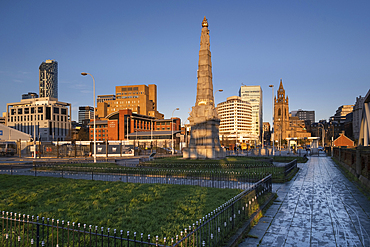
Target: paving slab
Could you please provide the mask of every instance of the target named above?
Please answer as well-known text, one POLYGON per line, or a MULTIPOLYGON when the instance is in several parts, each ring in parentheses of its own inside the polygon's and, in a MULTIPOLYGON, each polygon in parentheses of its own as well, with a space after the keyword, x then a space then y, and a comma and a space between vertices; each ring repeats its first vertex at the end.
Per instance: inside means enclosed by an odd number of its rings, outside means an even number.
POLYGON ((299 164, 300 172, 288 183, 273 186, 274 190, 278 195, 277 202, 272 205, 258 224, 251 229, 250 233, 254 238, 247 238, 238 246, 257 246, 261 247, 266 246, 349 246, 370 246, 370 202, 358 189, 353 183, 346 178, 329 157, 319 156, 321 157, 310 157, 306 164, 299 164))

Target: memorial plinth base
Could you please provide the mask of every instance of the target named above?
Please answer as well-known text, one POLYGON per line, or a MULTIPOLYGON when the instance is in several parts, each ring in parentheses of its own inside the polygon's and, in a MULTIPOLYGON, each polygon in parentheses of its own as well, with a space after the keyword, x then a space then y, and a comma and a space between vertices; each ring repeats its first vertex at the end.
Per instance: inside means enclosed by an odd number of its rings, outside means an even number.
POLYGON ((226 157, 226 153, 221 147, 221 149, 217 151, 213 148, 211 147, 207 147, 197 146, 199 147, 194 147, 184 148, 183 153, 183 158, 188 159, 222 159, 226 157))
POLYGON ((196 124, 191 126, 191 132, 190 137, 191 135, 189 146, 183 150, 183 158, 188 159, 221 159, 226 157, 226 153, 223 148, 221 148, 219 141, 219 133, 218 129, 219 123, 219 119, 213 119, 215 120, 210 120, 196 124))

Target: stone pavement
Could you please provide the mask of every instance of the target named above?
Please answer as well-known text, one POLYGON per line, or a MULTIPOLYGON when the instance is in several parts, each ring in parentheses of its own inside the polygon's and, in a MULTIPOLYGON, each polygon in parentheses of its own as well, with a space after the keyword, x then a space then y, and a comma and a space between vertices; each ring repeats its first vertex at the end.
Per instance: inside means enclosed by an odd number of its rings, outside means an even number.
POLYGON ((300 171, 293 180, 280 186, 274 185, 273 189, 277 192, 278 197, 256 226, 252 228, 244 242, 239 244, 240 247, 253 246, 366 246, 370 246, 370 201, 357 189, 355 185, 346 178, 336 166, 330 157, 310 157, 306 164, 299 164, 300 171))

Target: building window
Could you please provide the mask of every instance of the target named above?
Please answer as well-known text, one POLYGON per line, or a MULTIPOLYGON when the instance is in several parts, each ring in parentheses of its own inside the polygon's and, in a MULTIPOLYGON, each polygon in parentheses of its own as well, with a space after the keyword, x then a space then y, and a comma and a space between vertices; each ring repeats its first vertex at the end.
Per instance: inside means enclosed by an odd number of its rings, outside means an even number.
POLYGON ((43 113, 43 107, 38 107, 38 113, 43 113))

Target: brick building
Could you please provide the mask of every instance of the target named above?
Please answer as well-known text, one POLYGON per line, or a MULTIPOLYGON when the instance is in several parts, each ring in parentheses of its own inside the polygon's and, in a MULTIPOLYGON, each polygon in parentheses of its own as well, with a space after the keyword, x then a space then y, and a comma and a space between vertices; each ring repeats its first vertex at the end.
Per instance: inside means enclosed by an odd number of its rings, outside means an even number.
POLYGON ((115 95, 99 95, 97 101, 96 117, 101 118, 105 118, 109 115, 124 109, 130 109, 133 113, 148 116, 153 117, 157 119, 163 119, 165 116, 157 111, 157 86, 154 84, 147 85, 142 85, 116 86, 116 91, 115 95))
MULTIPOLYGON (((96 141, 103 141, 125 140, 146 139, 158 139, 158 132, 161 131, 161 136, 165 136, 170 135, 165 139, 171 139, 171 133, 175 134, 179 131, 181 131, 181 118, 165 119, 157 119, 153 117, 135 113, 129 109, 124 109, 111 113, 105 119, 96 120, 96 141)), ((89 124, 90 140, 93 141, 93 119, 89 124)))
POLYGON ((342 132, 338 138, 334 140, 333 145, 337 147, 342 147, 344 146, 349 147, 353 147, 354 145, 354 141, 353 141, 349 138, 342 132))

